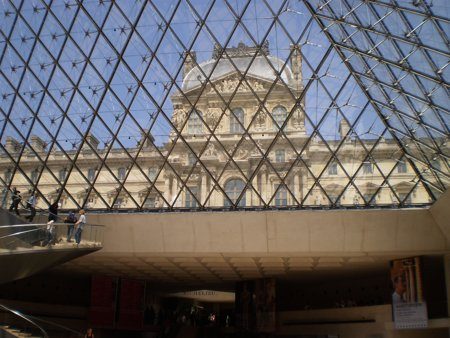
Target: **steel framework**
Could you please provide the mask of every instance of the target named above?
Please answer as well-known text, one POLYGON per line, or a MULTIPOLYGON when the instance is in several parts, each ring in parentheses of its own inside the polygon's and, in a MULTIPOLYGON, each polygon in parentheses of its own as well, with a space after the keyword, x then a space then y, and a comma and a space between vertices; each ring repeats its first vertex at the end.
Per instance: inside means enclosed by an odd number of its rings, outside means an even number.
POLYGON ((123 195, 131 202, 124 209, 146 209, 145 203, 151 194, 156 194, 162 204, 152 209, 183 209, 178 202, 187 193, 195 200, 195 209, 211 208, 212 195, 218 192, 224 201, 220 208, 238 209, 250 190, 257 202, 256 208, 280 207, 276 201, 282 191, 290 196, 289 208, 318 207, 365 207, 427 205, 434 202, 449 185, 449 124, 450 4, 444 0, 391 1, 355 0, 256 0, 240 1, 226 0, 120 1, 42 0, 24 1, 2 0, 0 7, 0 132, 1 167, 0 180, 5 200, 13 186, 25 185, 38 192, 45 205, 66 195, 72 208, 86 206, 91 195, 100 201, 100 209, 112 209, 123 195), (233 113, 232 104, 240 86, 246 86, 257 103, 255 113, 245 124, 233 113), (213 76, 221 59, 227 59, 240 81, 230 96, 221 92, 213 76), (263 96, 253 88, 248 77, 257 57, 265 59, 268 73, 273 73, 275 78, 263 96), (288 110, 284 122, 280 126, 267 105, 271 96, 280 85, 295 104, 288 110), (197 113, 198 103, 210 88, 223 107, 213 126, 197 113), (200 94, 194 99, 183 90, 183 68, 189 60, 199 72, 200 94), (303 74, 301 89, 294 90, 281 75, 289 69, 292 57, 301 51, 303 74), (232 148, 224 143, 218 128, 230 114, 240 126, 240 134, 232 148), (244 71, 238 66, 229 49, 241 41, 256 48, 244 71), (299 147, 287 129, 298 110, 304 115, 307 137, 299 147), (193 115, 200 119, 204 140, 201 150, 196 150, 185 132, 193 115), (261 115, 277 128, 267 146, 262 147, 254 128, 261 115), (180 125, 174 125, 172 95, 180 95, 189 105, 188 115, 180 125), (413 170, 406 193, 399 194, 394 178, 400 167, 406 164, 413 170), (236 198, 231 198, 225 186, 227 171, 233 169, 244 183, 236 198), (173 159, 179 146, 188 150, 196 162, 182 172, 173 159), (212 143, 224 154, 226 161, 213 169, 205 159, 205 152, 212 143), (198 171, 211 182, 212 188, 200 198, 190 183, 198 171), (141 158, 149 142, 158 162, 158 169, 153 177, 141 158), (258 174, 269 170, 277 184, 267 197, 258 183, 258 174), (297 194, 290 181, 299 169, 311 182, 302 195, 297 194), (244 169, 238 155, 244 145, 256 150, 251 170, 244 169), (276 164, 271 155, 281 142, 292 155, 283 165, 276 164), (157 182, 169 175, 179 183, 170 199, 157 182), (339 189, 330 190, 328 173, 332 165, 340 171, 339 189), (311 149, 319 144, 325 156, 320 165, 311 165, 311 149), (88 153, 96 174, 89 178, 82 160, 88 153), (130 187, 137 175, 145 190, 140 198, 130 187), (348 191, 362 199, 362 203, 344 202, 348 191), (370 182, 362 178, 368 164, 372 167, 374 179, 370 182), (391 194, 392 203, 377 202, 382 192, 391 194), (202 67, 214 52, 216 57, 209 72, 202 67), (313 203, 317 191, 325 197, 326 203, 313 203), (126 164, 124 173, 117 173, 115 165, 118 161, 126 164), (349 126, 344 135, 337 136, 340 123, 349 126), (269 51, 284 64, 274 64, 267 55, 269 51), (105 193, 103 187, 105 178, 113 192, 105 193), (31 158, 34 163, 33 174, 27 169, 31 158), (354 156, 348 156, 348 147, 354 147, 354 156), (417 194, 422 196, 412 203, 410 196, 417 194), (52 198, 43 189, 53 188, 52 198), (92 142, 92 136, 101 142, 98 146, 92 142), (56 154, 64 159, 56 161, 56 154), (84 197, 80 200, 80 187, 84 197))

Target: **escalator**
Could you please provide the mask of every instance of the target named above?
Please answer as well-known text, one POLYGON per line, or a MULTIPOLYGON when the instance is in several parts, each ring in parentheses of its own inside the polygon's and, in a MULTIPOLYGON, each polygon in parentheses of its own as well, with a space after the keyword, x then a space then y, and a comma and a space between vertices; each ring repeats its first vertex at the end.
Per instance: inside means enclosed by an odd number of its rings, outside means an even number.
POLYGON ((46 338, 53 337, 66 338, 85 337, 82 333, 59 323, 38 317, 23 313, 24 312, 12 308, 4 304, 0 304, 0 338, 19 338, 23 337, 34 338, 46 338))
POLYGON ((81 242, 78 244, 72 241, 68 241, 68 224, 62 223, 54 223, 50 229, 46 223, 42 223, 24 224, 23 220, 3 209, 0 209, 0 272, 0 284, 27 277, 44 270, 96 251, 102 249, 103 232, 104 226, 98 225, 86 224, 83 229, 81 242))

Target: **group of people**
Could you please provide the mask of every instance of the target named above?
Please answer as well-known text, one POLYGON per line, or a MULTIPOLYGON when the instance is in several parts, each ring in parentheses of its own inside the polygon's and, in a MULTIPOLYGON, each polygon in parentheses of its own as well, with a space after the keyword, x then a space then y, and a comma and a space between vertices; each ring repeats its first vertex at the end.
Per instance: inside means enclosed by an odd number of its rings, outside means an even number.
MULTIPOLYGON (((86 219, 85 210, 80 209, 78 219, 73 211, 70 211, 68 215, 63 222, 68 224, 67 229, 67 242, 72 242, 72 236, 73 236, 77 245, 81 242, 81 237, 84 226, 86 223, 86 219)), ((56 202, 49 206, 49 213, 47 227, 47 238, 44 245, 48 245, 54 242, 55 236, 55 229, 54 224, 58 218, 58 210, 61 206, 60 202, 56 202)))
MULTIPOLYGON (((80 209, 78 219, 73 211, 69 212, 68 216, 64 219, 64 223, 68 223, 67 242, 72 242, 72 236, 73 236, 77 245, 81 242, 81 237, 84 226, 86 223, 86 219, 85 210, 80 209)), ((58 219, 58 210, 62 205, 57 201, 50 205, 48 212, 48 219, 46 231, 46 238, 43 245, 51 245, 55 240, 55 228, 54 224, 58 219)), ((9 210, 10 212, 14 212, 20 217, 19 206, 22 199, 21 193, 15 186, 12 190, 11 203, 9 210)), ((30 210, 30 215, 24 217, 31 222, 32 222, 36 214, 36 196, 34 191, 30 190, 29 193, 30 195, 27 201, 26 207, 30 210)))

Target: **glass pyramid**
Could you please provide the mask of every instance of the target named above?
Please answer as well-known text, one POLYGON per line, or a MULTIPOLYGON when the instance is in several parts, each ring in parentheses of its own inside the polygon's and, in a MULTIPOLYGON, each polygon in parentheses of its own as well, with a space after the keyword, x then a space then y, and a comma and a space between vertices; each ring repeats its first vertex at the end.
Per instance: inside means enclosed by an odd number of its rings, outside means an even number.
POLYGON ((333 0, 320 1, 264 0, 243 1, 227 0, 79 1, 73 0, 5 1, 0 2, 0 181, 3 207, 8 207, 14 186, 22 192, 23 204, 33 191, 38 195, 38 207, 43 208, 56 201, 61 202, 64 209, 86 208, 100 210, 122 209, 143 210, 358 208, 426 206, 433 203, 449 186, 449 153, 450 3, 444 0, 415 1, 333 0))

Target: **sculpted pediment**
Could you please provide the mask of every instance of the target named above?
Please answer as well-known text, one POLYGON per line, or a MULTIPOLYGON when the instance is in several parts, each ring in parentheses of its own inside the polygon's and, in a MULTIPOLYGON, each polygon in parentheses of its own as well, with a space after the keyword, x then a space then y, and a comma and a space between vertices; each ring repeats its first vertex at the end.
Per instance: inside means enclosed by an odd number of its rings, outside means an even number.
POLYGON ((223 79, 213 82, 215 89, 211 84, 209 87, 207 93, 210 94, 216 94, 216 90, 220 93, 233 93, 237 87, 237 92, 251 92, 250 86, 255 92, 264 91, 268 89, 268 84, 256 79, 250 77, 246 77, 247 81, 241 80, 241 78, 237 76, 229 76, 223 79))
MULTIPOLYGON (((256 93, 264 92, 268 91, 272 83, 268 81, 260 79, 247 75, 245 80, 240 81, 241 77, 234 73, 222 78, 216 79, 207 85, 204 91, 202 93, 200 88, 198 87, 189 91, 185 92, 185 95, 217 95, 217 92, 226 94, 230 94, 234 92, 237 87, 237 93, 252 93, 251 89, 256 93), (251 88, 250 90, 249 85, 251 88)), ((277 86, 285 87, 283 85, 277 83, 277 86)))

